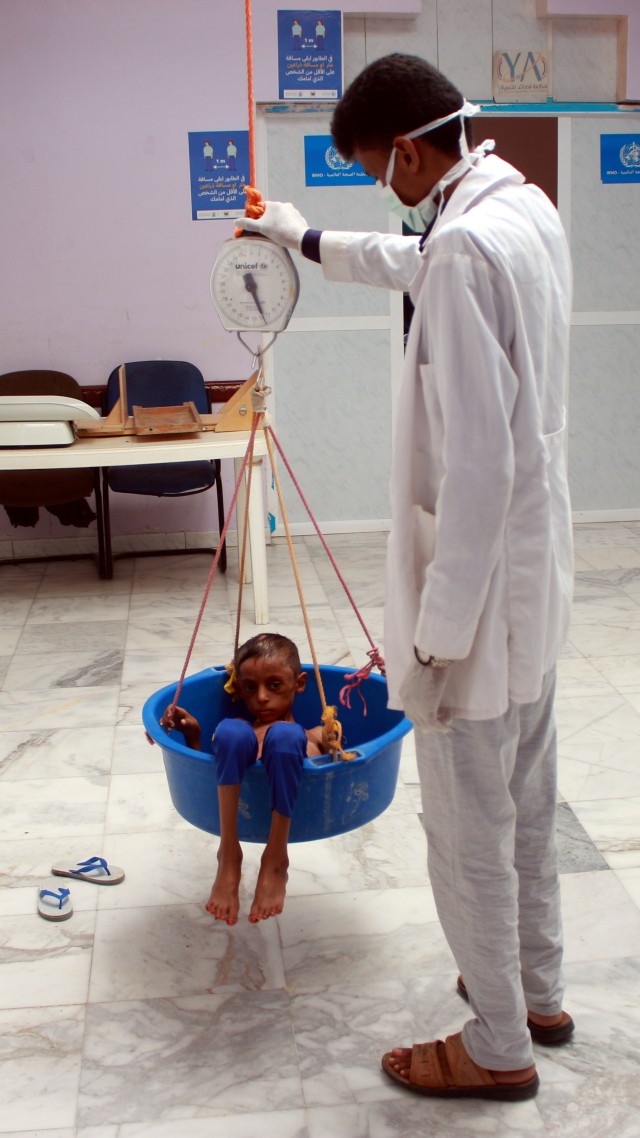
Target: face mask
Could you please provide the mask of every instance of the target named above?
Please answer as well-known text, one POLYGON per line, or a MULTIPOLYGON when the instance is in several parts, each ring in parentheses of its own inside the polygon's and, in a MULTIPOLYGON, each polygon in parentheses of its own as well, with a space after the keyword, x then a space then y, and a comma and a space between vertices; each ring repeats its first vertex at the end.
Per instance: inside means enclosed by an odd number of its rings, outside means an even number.
POLYGON ((382 198, 388 209, 402 217, 403 221, 415 232, 422 232, 432 223, 443 207, 444 201, 443 192, 446 187, 463 175, 486 150, 487 142, 477 148, 473 155, 470 155, 464 128, 464 120, 478 112, 479 107, 469 103, 465 100, 461 108, 408 133, 404 137, 413 139, 431 131, 458 117, 461 119, 460 145, 462 157, 432 188, 427 196, 414 206, 409 206, 402 202, 391 185, 395 162, 395 148, 392 149, 385 176, 385 183, 378 181, 377 185, 382 198))

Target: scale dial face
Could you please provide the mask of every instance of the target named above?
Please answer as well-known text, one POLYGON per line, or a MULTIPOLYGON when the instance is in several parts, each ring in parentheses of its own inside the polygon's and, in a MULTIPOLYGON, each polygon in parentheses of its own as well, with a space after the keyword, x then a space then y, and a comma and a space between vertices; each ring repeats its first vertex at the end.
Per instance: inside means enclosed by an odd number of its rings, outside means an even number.
POLYGON ((299 277, 291 256, 287 250, 263 237, 246 235, 225 241, 221 247, 211 275, 211 296, 225 329, 233 331, 281 332, 287 327, 299 295, 299 277))

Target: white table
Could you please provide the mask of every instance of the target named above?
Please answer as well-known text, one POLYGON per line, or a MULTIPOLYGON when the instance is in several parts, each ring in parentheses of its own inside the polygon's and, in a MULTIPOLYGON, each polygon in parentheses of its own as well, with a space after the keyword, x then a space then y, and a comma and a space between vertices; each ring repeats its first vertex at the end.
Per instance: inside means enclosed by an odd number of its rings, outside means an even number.
MULTIPOLYGON (((180 462, 201 459, 233 459, 237 476, 250 439, 250 432, 223 432, 205 431, 196 435, 155 438, 135 436, 103 437, 81 437, 69 446, 47 447, 0 448, 0 470, 10 470, 101 468, 117 466, 180 462)), ((259 625, 269 623, 264 503, 261 464, 267 449, 263 432, 258 431, 255 438, 251 491, 248 507, 248 523, 250 558, 245 570, 245 580, 253 583, 255 622, 259 625)), ((237 502, 239 518, 244 516, 246 491, 242 486, 237 502)), ((105 534, 100 534, 101 546, 105 534)))

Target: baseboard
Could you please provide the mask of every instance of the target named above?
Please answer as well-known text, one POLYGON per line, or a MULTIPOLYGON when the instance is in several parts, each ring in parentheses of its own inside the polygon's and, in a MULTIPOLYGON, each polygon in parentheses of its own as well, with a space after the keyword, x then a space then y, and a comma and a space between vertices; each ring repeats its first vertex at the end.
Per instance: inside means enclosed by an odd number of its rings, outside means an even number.
MULTIPOLYGON (((338 534, 388 532, 391 524, 389 519, 373 519, 360 521, 324 521, 319 523, 320 529, 323 535, 338 534)), ((313 536, 316 532, 315 528, 311 522, 300 522, 296 523, 290 523, 289 528, 292 536, 313 536)), ((284 526, 278 524, 272 533, 271 537, 285 537, 285 532, 284 526)))
POLYGON ((640 506, 634 508, 598 510, 574 511, 572 517, 574 524, 581 523, 614 522, 631 522, 640 521, 640 506))
MULTIPOLYGON (((16 540, 10 537, 0 538, 0 560, 5 560, 36 557, 40 558, 98 554, 97 534, 91 529, 86 535, 75 537, 63 537, 16 540)), ((178 553, 187 548, 216 547, 218 539, 217 531, 186 533, 146 533, 126 535, 112 535, 113 553, 127 553, 135 551, 158 550, 165 550, 178 553)), ((227 544, 229 548, 237 547, 237 535, 234 531, 227 534, 227 544)))

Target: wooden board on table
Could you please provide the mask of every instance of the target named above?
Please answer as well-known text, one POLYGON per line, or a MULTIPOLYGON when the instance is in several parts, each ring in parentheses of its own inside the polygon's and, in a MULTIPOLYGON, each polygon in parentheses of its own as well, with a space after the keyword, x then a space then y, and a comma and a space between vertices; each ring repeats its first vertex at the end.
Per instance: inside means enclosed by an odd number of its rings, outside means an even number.
POLYGON ((147 407, 133 406, 133 421, 135 433, 142 435, 160 435, 194 433, 201 431, 203 427, 202 419, 193 402, 186 402, 180 405, 153 407, 147 407))

